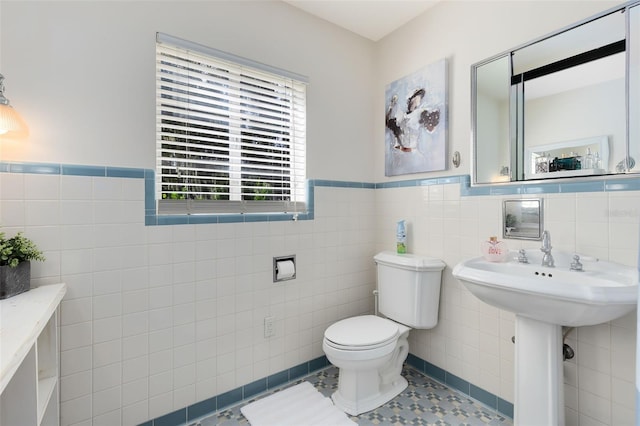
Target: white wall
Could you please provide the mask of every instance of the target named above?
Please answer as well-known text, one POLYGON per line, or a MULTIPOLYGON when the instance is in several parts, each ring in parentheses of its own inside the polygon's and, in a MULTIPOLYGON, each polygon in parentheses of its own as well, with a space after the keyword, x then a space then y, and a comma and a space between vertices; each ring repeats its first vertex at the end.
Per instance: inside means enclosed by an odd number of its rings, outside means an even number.
POLYGON ((310 81, 308 96, 308 176, 312 178, 371 181, 373 152, 370 147, 373 131, 370 121, 374 96, 373 44, 279 1, 161 1, 155 2, 65 1, 3 1, 0 5, 0 66, 6 79, 6 95, 30 125, 31 135, 27 144, 1 146, 0 159, 4 161, 29 161, 155 168, 155 32, 160 31, 307 76, 310 81))
MULTIPOLYGON (((410 352, 508 401, 513 401, 513 364, 514 348, 510 338, 515 334, 513 314, 487 306, 471 295, 451 274, 451 269, 459 260, 480 255, 480 243, 492 235, 501 235, 502 199, 521 196, 460 196, 459 184, 376 190, 377 229, 377 249, 392 248, 395 240, 394 228, 397 220, 406 219, 409 224, 408 244, 410 252, 438 257, 446 262, 441 299, 440 321, 435 329, 410 332, 410 352)), ((444 2, 383 40, 377 46, 379 72, 377 86, 381 87, 443 57, 449 60, 450 152, 461 151, 462 166, 436 175, 469 174, 471 166, 470 153, 470 66, 474 63, 611 7, 611 2, 483 2, 444 2)), ((564 364, 567 425, 635 425, 635 367, 636 317, 633 313, 616 321, 592 327, 583 327, 569 333, 567 342, 576 350, 576 358, 564 364)), ((638 192, 607 193, 601 192, 544 195, 544 225, 551 233, 554 248, 585 253, 635 266, 637 262, 640 200, 638 192)), ((374 116, 376 146, 384 143, 383 93, 379 92, 376 101, 378 114, 374 116)), ((383 148, 376 149, 375 178, 377 182, 385 182, 383 148)), ((539 243, 508 240, 511 249, 539 247, 539 243)), ((394 179, 431 177, 435 174, 401 176, 394 179)))

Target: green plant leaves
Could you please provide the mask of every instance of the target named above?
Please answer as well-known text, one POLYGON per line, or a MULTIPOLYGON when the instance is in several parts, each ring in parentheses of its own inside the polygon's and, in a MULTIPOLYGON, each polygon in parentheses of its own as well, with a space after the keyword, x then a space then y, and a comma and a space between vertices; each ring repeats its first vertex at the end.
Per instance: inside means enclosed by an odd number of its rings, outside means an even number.
POLYGON ((7 266, 14 267, 23 261, 33 260, 44 261, 45 259, 43 253, 38 249, 34 242, 25 237, 22 232, 11 238, 5 238, 4 232, 0 232, 0 266, 9 265, 7 266))

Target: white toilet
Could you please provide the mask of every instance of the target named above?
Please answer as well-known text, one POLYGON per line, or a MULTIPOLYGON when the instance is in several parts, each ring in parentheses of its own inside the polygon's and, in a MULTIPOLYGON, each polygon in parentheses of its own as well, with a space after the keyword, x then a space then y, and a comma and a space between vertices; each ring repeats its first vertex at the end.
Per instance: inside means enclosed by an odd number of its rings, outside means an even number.
POLYGON ((442 271, 446 264, 438 259, 388 251, 377 254, 374 258, 377 265, 378 297, 379 312, 387 318, 367 315, 344 319, 328 327, 324 334, 323 349, 329 361, 339 369, 339 380, 338 389, 332 396, 335 405, 350 415, 357 415, 374 409, 386 403, 402 392, 408 384, 401 374, 403 364, 408 354, 409 347, 407 337, 411 328, 424 329, 432 328, 437 324, 442 271))

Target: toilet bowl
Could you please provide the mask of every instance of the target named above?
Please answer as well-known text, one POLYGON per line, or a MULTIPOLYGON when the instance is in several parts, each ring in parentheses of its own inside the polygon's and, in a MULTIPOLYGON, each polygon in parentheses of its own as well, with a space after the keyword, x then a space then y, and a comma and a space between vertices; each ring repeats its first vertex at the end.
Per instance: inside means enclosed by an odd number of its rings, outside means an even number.
POLYGON ((408 385, 407 380, 401 375, 403 364, 409 353, 408 335, 412 328, 433 328, 437 322, 441 276, 444 264, 441 260, 411 255, 400 255, 390 252, 382 252, 375 256, 378 272, 378 287, 380 312, 386 316, 364 315, 340 320, 327 328, 324 335, 323 348, 328 360, 339 369, 338 389, 332 394, 332 400, 337 407, 351 415, 358 415, 384 405, 403 391, 408 385))
POLYGON ((372 410, 391 400, 407 387, 407 381, 401 375, 402 365, 408 354, 408 344, 407 339, 410 328, 387 319, 371 315, 366 315, 346 319, 335 323, 326 330, 323 342, 323 349, 329 361, 340 369, 338 389, 332 396, 335 405, 349 414, 356 415, 372 410))

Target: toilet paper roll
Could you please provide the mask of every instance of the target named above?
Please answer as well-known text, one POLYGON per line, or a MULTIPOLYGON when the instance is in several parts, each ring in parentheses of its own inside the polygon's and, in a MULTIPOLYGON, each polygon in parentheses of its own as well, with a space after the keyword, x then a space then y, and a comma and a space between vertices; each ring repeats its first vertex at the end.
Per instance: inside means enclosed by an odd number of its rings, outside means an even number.
POLYGON ((295 277, 295 263, 291 260, 283 260, 281 261, 277 261, 276 266, 277 264, 276 279, 281 280, 291 279, 295 277))

